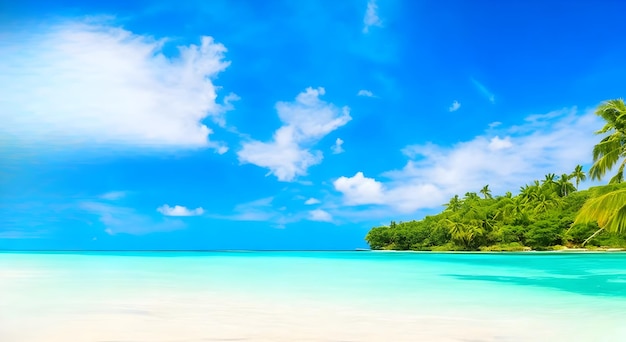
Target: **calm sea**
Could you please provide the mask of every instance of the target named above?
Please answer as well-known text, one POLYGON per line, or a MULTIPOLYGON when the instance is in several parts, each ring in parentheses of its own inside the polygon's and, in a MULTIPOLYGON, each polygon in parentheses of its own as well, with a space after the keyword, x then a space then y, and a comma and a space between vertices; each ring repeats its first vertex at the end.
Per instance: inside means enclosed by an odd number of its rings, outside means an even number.
POLYGON ((0 342, 39 341, 351 341, 626 341, 626 253, 545 253, 489 254, 355 252, 121 252, 27 253, 1 252, 0 257, 0 342))

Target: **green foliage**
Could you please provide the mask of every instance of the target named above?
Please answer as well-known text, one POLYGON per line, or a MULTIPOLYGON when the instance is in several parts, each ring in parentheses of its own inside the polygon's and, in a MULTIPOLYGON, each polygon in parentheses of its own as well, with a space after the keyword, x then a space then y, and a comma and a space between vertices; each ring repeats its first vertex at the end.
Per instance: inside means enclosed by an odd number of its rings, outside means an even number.
MULTIPOLYGON (((527 249, 549 250, 561 245, 572 247, 580 247, 593 233, 598 233, 586 243, 589 247, 600 246, 611 247, 626 246, 626 238, 608 232, 598 231, 599 227, 593 218, 586 221, 575 221, 584 207, 593 207, 593 202, 606 195, 618 192, 626 196, 626 184, 611 184, 577 192, 572 186, 565 192, 559 181, 570 180, 568 175, 563 175, 553 183, 549 180, 557 177, 550 173, 543 182, 536 181, 523 187, 517 197, 508 192, 505 196, 490 197, 481 192, 482 198, 474 192, 468 192, 463 197, 455 196, 445 205, 445 209, 439 214, 426 217, 422 220, 396 223, 392 220, 388 226, 372 228, 365 238, 372 249, 432 251, 451 251, 472 250, 495 251, 519 251, 527 249)), ((626 204, 626 197, 613 197, 613 203, 626 204)))
POLYGON ((562 243, 570 247, 585 246, 626 247, 626 184, 623 184, 626 165, 626 105, 622 99, 605 101, 595 112, 607 122, 603 128, 595 133, 605 135, 592 150, 594 163, 589 172, 591 180, 600 179, 618 163, 617 172, 606 186, 594 187, 584 191, 577 191, 580 182, 588 178, 581 165, 577 165, 572 173, 559 176, 549 172, 542 181, 537 180, 520 188, 519 194, 514 197, 510 191, 504 196, 493 197, 487 184, 479 192, 482 198, 475 192, 467 192, 462 198, 456 195, 445 205, 445 210, 439 214, 417 221, 396 224, 393 220, 389 227, 375 227, 365 237, 372 249, 427 250, 478 250, 495 251, 518 250, 530 247, 543 250, 563 248, 562 243))
POLYGON ((597 222, 598 226, 610 232, 615 232, 619 233, 626 232, 626 188, 619 190, 615 190, 589 200, 583 205, 576 218, 576 223, 582 223, 597 222))
MULTIPOLYGON (((564 239, 568 245, 581 245, 582 243, 599 229, 598 225, 594 222, 589 223, 581 224, 573 224, 569 230, 565 232, 564 239)), ((597 242, 597 237, 592 240, 588 243, 593 245, 596 240, 597 242)))
POLYGON ((600 179, 610 170, 623 159, 616 174, 611 179, 609 183, 620 183, 624 181, 624 168, 626 164, 626 133, 626 105, 622 99, 609 100, 605 102, 597 108, 596 114, 605 120, 605 124, 603 128, 595 133, 606 135, 593 149, 593 157, 594 163, 589 172, 591 179, 600 179))
POLYGON ((481 251, 490 252, 500 252, 509 251, 507 252, 523 251, 528 250, 528 247, 526 247, 520 243, 516 242, 511 242, 513 243, 504 243, 495 245, 487 246, 482 246, 479 248, 481 251))
POLYGON ((534 249, 544 249, 550 246, 558 244, 562 241, 562 230, 555 220, 539 220, 530 225, 524 235, 526 244, 534 249))

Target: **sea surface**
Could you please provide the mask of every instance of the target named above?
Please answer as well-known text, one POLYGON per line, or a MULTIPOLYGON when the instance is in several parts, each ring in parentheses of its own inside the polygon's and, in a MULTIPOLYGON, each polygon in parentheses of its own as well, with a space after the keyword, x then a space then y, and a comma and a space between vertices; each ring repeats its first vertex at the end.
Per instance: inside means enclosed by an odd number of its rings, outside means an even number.
POLYGON ((626 253, 493 253, 311 252, 0 252, 0 342, 77 341, 118 342, 151 341, 431 341, 626 341, 626 253))

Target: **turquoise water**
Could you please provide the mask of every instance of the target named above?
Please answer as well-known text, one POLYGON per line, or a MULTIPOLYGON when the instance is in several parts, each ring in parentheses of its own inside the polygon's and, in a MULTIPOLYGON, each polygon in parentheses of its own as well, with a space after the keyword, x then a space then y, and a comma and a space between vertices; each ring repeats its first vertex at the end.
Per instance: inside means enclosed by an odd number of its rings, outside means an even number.
MULTIPOLYGON (((481 329, 485 332, 467 330, 468 335, 479 334, 483 337, 467 336, 476 340, 525 340, 519 335, 548 340, 576 340, 587 334, 594 340, 626 339, 622 321, 626 314, 626 253, 541 253, 493 254, 341 252, 109 252, 61 253, 0 253, 0 289, 3 303, 0 309, 0 332, 18 338, 16 330, 1 326, 1 321, 18 323, 34 313, 41 313, 43 320, 79 314, 84 317, 95 310, 111 310, 113 303, 124 310, 140 312, 169 299, 171 305, 180 305, 183 297, 217 307, 218 300, 251 307, 255 303, 263 303, 266 312, 254 313, 257 320, 265 313, 272 313, 272 305, 289 305, 290 310, 317 307, 320 314, 331 313, 331 307, 352 312, 371 312, 382 329, 396 329, 385 317, 411 317, 416 325, 423 319, 455 319, 454 327, 467 320, 467 329, 481 329)), ((247 339, 262 340, 263 334, 259 333, 247 339)), ((367 340, 356 335, 355 340, 367 340)), ((233 324, 240 322, 233 316, 233 324)), ((443 331, 441 341, 448 333, 443 331)))

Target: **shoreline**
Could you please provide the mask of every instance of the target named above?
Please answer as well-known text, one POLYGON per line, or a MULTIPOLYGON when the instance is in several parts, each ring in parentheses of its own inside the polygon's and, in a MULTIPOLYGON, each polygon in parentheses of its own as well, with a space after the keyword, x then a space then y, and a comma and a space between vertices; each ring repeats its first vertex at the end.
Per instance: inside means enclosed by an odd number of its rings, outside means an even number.
POLYGON ((626 248, 600 248, 596 249, 574 248, 563 248, 565 249, 551 250, 532 250, 510 251, 438 251, 426 251, 404 250, 368 250, 369 252, 384 253, 407 253, 444 254, 536 254, 534 253, 543 254, 563 253, 582 254, 609 253, 626 253, 626 248))

